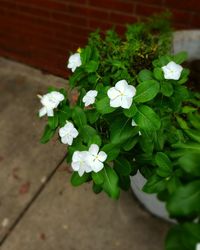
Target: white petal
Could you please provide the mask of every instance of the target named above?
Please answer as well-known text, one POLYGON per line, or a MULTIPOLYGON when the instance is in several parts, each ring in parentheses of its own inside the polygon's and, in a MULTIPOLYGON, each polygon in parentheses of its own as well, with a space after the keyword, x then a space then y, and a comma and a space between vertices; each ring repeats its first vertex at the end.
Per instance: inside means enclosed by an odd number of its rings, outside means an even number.
POLYGON ((57 91, 53 91, 50 93, 55 100, 59 102, 63 101, 64 99, 64 95, 57 91))
POLYGON ((134 97, 136 93, 136 88, 134 86, 130 85, 128 85, 124 92, 124 95, 128 97, 134 97))
POLYGON ((98 92, 95 90, 91 90, 86 93, 87 96, 95 98, 97 96, 98 92))
POLYGON ((80 167, 80 163, 78 162, 73 162, 72 161, 71 166, 74 171, 78 171, 80 167))
POLYGON ((73 141, 73 137, 69 135, 65 135, 67 136, 61 137, 61 141, 63 144, 67 144, 71 146, 73 141))
POLYGON ((99 150, 99 146, 96 144, 92 144, 89 149, 89 153, 93 155, 97 155, 99 150))
POLYGON ((47 116, 49 117, 53 117, 54 115, 53 109, 47 109, 47 116))
POLYGON ((199 242, 196 246, 196 250, 200 250, 200 244, 199 242))
POLYGON ((107 155, 104 151, 100 151, 98 155, 98 159, 102 162, 104 162, 106 160, 107 156, 107 155))
POLYGON ((111 99, 110 102, 110 106, 116 108, 116 107, 120 107, 122 103, 122 96, 119 96, 114 99, 111 99))
POLYGON ((162 67, 162 69, 164 73, 164 78, 166 79, 179 80, 179 79, 181 75, 181 73, 183 69, 181 65, 175 63, 175 62, 172 61, 170 62, 166 65, 162 67))
POLYGON ((80 151, 75 151, 73 154, 72 158, 72 162, 76 162, 80 161, 80 151))
POLYGON ((66 135, 66 131, 65 127, 63 127, 59 129, 59 133, 60 137, 62 137, 66 135))
POLYGON ((129 109, 130 108, 132 104, 133 98, 125 97, 127 96, 122 96, 122 100, 121 107, 125 109, 129 109))
POLYGON ((39 111, 39 117, 44 117, 42 116, 46 115, 47 112, 45 107, 42 107, 39 111))
POLYGON ((125 89, 127 88, 128 84, 126 80, 122 80, 118 81, 115 85, 115 88, 122 93, 124 93, 125 89))
POLYGON ((92 170, 97 173, 98 172, 102 170, 104 166, 104 164, 103 163, 99 161, 95 161, 95 165, 94 163, 92 167, 91 165, 92 170))
POLYGON ((115 89, 115 87, 111 87, 107 92, 107 94, 110 99, 114 99, 120 95, 120 92, 115 89))
POLYGON ((71 136, 74 138, 76 138, 78 135, 79 134, 77 130, 74 128, 71 132, 71 136))
POLYGON ((84 172, 84 169, 82 168, 81 167, 78 171, 78 173, 80 177, 83 176, 84 172))

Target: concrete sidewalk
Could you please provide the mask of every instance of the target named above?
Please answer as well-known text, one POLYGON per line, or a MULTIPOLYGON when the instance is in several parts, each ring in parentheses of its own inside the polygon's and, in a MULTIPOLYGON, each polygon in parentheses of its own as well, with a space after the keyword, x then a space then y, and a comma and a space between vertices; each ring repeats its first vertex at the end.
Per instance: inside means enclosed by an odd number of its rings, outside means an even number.
POLYGON ((70 174, 66 169, 66 164, 63 160, 65 153, 65 146, 58 143, 57 138, 45 145, 38 144, 45 122, 39 120, 36 115, 40 106, 36 95, 45 93, 48 85, 65 86, 66 80, 54 76, 46 75, 35 69, 1 58, 0 59, 0 175, 0 238, 2 250, 98 250, 162 250, 165 235, 170 225, 159 219, 153 217, 141 207, 131 193, 122 193, 119 201, 110 200, 105 194, 96 195, 92 193, 89 183, 76 189, 70 186, 70 174))

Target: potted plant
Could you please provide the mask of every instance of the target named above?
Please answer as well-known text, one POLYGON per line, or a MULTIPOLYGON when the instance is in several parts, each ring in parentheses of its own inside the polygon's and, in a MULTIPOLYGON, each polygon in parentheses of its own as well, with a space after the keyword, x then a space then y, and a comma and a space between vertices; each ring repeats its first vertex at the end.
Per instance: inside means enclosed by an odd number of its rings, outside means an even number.
POLYGON ((47 115, 48 119, 41 142, 46 144, 57 132, 61 143, 68 145, 67 150, 67 160, 70 164, 73 171, 71 178, 72 185, 78 186, 86 182, 92 182, 93 192, 98 193, 104 190, 111 198, 118 199, 120 195, 120 189, 129 190, 131 183, 130 179, 138 173, 145 179, 143 192, 156 194, 157 198, 165 203, 170 217, 177 221, 166 237, 166 250, 185 250, 200 249, 200 130, 200 116, 199 112, 200 102, 200 94, 196 91, 192 91, 187 85, 189 77, 189 70, 181 65, 187 58, 185 51, 172 56, 169 52, 172 45, 172 34, 168 19, 162 16, 150 19, 148 23, 139 23, 128 25, 124 38, 120 38, 114 30, 110 30, 102 37, 98 31, 91 34, 86 47, 80 49, 69 57, 68 67, 73 73, 69 80, 71 89, 77 93, 77 100, 75 104, 70 104, 69 99, 71 93, 63 89, 50 88, 48 93, 40 97, 43 106, 38 113, 40 117, 47 115))

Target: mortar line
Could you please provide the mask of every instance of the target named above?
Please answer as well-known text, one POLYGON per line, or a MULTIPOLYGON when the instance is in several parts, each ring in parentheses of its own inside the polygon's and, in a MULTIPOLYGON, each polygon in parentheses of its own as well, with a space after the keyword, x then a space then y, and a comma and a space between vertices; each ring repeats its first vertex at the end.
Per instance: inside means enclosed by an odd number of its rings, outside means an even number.
POLYGON ((5 235, 0 242, 0 247, 1 247, 10 235, 12 232, 23 218, 26 214, 31 206, 36 200, 38 197, 42 192, 46 186, 48 184, 55 174, 60 166, 64 161, 66 157, 66 153, 65 155, 56 166, 48 176, 45 183, 40 186, 39 188, 28 203, 27 204, 22 210, 19 214, 18 216, 12 224, 5 235))

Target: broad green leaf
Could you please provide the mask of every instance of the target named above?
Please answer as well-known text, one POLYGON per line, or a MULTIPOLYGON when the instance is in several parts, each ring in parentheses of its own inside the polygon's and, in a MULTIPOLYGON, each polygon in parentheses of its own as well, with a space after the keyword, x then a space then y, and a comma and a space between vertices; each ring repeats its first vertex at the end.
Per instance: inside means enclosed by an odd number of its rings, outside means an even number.
POLYGON ((148 80, 139 84, 136 88, 136 96, 134 97, 134 101, 136 102, 143 103, 151 100, 158 94, 160 87, 158 82, 154 80, 148 80))
POLYGON ((95 184, 98 185, 102 185, 104 181, 104 177, 103 170, 97 173, 93 172, 92 173, 92 178, 95 184))
POLYGON ((164 79, 163 72, 161 68, 154 68, 153 73, 154 76, 157 80, 162 81, 164 79))
POLYGON ((101 139, 98 135, 96 130, 92 127, 88 125, 83 125, 85 126, 81 127, 79 131, 81 136, 82 136, 83 141, 87 144, 90 145, 94 143, 100 146, 101 144, 101 139))
POLYGON ((138 75, 139 80, 143 82, 144 81, 148 80, 152 80, 153 78, 153 74, 150 70, 144 69, 140 71, 138 75))
POLYGON ((163 95, 169 97, 173 94, 173 87, 171 83, 169 82, 161 82, 161 89, 160 90, 163 95))
POLYGON ((129 176, 132 171, 132 168, 130 162, 128 160, 121 156, 122 157, 118 157, 114 162, 114 167, 117 173, 123 176, 129 176))
POLYGON ((130 187, 131 182, 130 181, 130 176, 124 176, 119 174, 119 187, 125 191, 128 191, 130 187))
POLYGON ((54 116, 52 117, 48 117, 48 124, 51 129, 56 129, 58 125, 58 113, 55 113, 54 111, 54 116))
POLYGON ((156 152, 155 161, 156 165, 159 167, 156 172, 157 172, 158 175, 162 177, 168 177, 172 172, 172 163, 171 161, 166 154, 162 152, 158 152, 157 154, 156 152))
POLYGON ((86 115, 88 119, 88 121, 92 124, 93 124, 97 121, 99 117, 99 113, 97 112, 95 111, 97 110, 86 110, 86 115))
POLYGON ((187 52, 183 51, 184 52, 180 52, 175 55, 174 56, 174 62, 178 64, 180 64, 187 60, 188 56, 187 52))
POLYGON ((112 145, 113 144, 118 144, 120 145, 124 143, 129 139, 134 136, 137 135, 138 131, 138 128, 136 127, 131 126, 131 119, 118 119, 118 122, 116 122, 112 124, 110 129, 111 133, 110 137, 112 145))
POLYGON ((179 159, 179 163, 182 168, 188 173, 194 176, 196 176, 200 177, 200 153, 193 153, 189 152, 185 154, 179 159))
POLYGON ((120 147, 117 146, 111 143, 105 145, 104 146, 101 150, 105 152, 107 155, 107 161, 111 161, 113 160, 119 155, 120 151, 120 147))
POLYGON ((73 172, 72 176, 71 177, 71 184, 74 186, 78 186, 86 182, 90 179, 90 174, 86 173, 82 176, 80 177, 78 173, 79 172, 73 172))
POLYGON ((135 138, 131 138, 126 141, 123 146, 123 149, 126 151, 130 151, 137 143, 139 139, 137 138, 139 137, 133 137, 135 138))
POLYGON ((155 111, 148 106, 142 105, 137 108, 137 112, 133 118, 140 128, 145 131, 154 131, 159 129, 161 125, 161 122, 159 116, 154 112, 155 111))
POLYGON ((162 191, 166 188, 166 181, 162 178, 154 174, 154 175, 151 176, 147 181, 142 190, 147 193, 158 193, 162 191))
POLYGON ((72 114, 71 110, 69 106, 64 106, 60 109, 59 109, 57 113, 58 113, 59 124, 60 126, 64 126, 65 125, 67 120, 71 118, 71 114, 72 114))
POLYGON ((46 125, 44 130, 42 138, 40 139, 40 143, 44 144, 48 142, 54 135, 56 131, 57 130, 51 129, 49 125, 46 125))
POLYGON ((200 214, 200 180, 196 180, 184 186, 179 187, 176 191, 170 198, 167 203, 167 208, 170 213, 173 217, 192 216, 194 216, 200 214))
POLYGON ((86 74, 82 68, 83 67, 80 67, 76 69, 73 75, 70 76, 69 81, 70 85, 72 88, 78 85, 78 82, 86 76, 86 74))
POLYGON ((176 225, 168 232, 165 243, 165 249, 168 250, 196 250, 196 246, 200 241, 200 224, 192 223, 186 223, 184 224, 176 225))
POLYGON ((136 113, 137 112, 137 108, 135 104, 131 104, 133 105, 128 109, 123 109, 123 113, 124 113, 126 117, 132 118, 136 113))
POLYGON ((100 100, 96 101, 96 108, 99 113, 104 114, 113 113, 111 112, 115 111, 115 109, 111 107, 110 106, 110 100, 107 96, 105 97, 100 100))
POLYGON ((120 189, 118 185, 119 178, 118 177, 116 173, 111 167, 107 166, 106 166, 103 168, 104 180, 102 187, 103 189, 111 198, 118 199, 120 194, 120 189))
POLYGON ((185 130, 188 130, 189 128, 186 121, 181 117, 177 115, 176 114, 176 119, 180 127, 185 130))
MULTIPOLYGON (((187 113, 191 113, 197 111, 197 108, 190 106, 186 106, 182 107, 182 108, 181 112, 184 113, 189 114, 187 113)), ((199 125, 200 125, 200 124, 199 123, 199 125)))
POLYGON ((94 183, 93 184, 92 188, 94 193, 99 194, 102 190, 102 189, 101 185, 98 185, 94 183))
POLYGON ((99 64, 97 61, 93 61, 93 60, 89 62, 85 65, 85 69, 88 73, 92 73, 97 71, 99 64))
POLYGON ((72 118, 75 124, 80 128, 87 124, 87 119, 85 114, 83 110, 84 109, 82 109, 79 107, 75 107, 72 112, 72 118))

